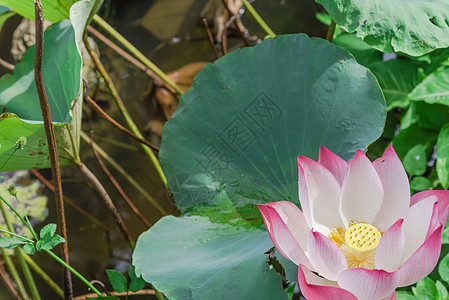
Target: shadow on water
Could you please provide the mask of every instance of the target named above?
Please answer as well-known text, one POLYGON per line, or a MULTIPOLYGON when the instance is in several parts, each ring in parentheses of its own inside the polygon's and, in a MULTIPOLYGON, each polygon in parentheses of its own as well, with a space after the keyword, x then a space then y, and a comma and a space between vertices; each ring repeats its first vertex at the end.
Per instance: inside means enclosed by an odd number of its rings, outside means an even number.
MULTIPOLYGON (((162 69, 168 72, 192 62, 201 61, 213 61, 215 57, 201 21, 199 15, 207 0, 146 0, 110 1, 106 0, 101 13, 111 24, 162 69)), ((111 229, 107 232, 92 223, 69 206, 66 206, 71 264, 86 277, 107 283, 105 269, 112 268, 125 273, 131 261, 131 251, 120 235, 112 218, 92 187, 74 166, 63 168, 64 193, 75 202, 107 225, 111 229)), ((160 107, 151 100, 153 86, 151 79, 96 39, 100 49, 101 58, 117 87, 131 114, 140 128, 146 129, 147 139, 156 144, 160 143, 159 133, 164 121, 160 107)), ((148 159, 143 153, 137 143, 111 127, 94 112, 84 105, 83 130, 88 132, 92 129, 96 142, 125 169, 168 211, 172 213, 176 211, 148 159)), ((276 33, 284 33, 305 32, 312 36, 324 36, 327 28, 316 20, 313 16, 319 9, 313 0, 257 0, 252 4, 276 33)), ((100 178, 120 212, 134 239, 146 230, 146 226, 131 212, 97 164, 87 143, 81 142, 81 160, 100 178)), ((162 216, 118 174, 110 169, 122 185, 126 193, 150 222, 154 223, 162 216)), ((122 124, 126 124, 101 81, 91 87, 92 96, 111 116, 122 124)), ((44 254, 38 253, 35 257, 37 262, 59 283, 61 279, 60 267, 44 254)), ((262 37, 265 35, 251 17, 244 14, 242 21, 252 34, 262 37)), ((55 299, 58 297, 35 275, 43 299, 55 299)), ((52 194, 47 191, 50 198, 48 217, 44 223, 56 222, 56 214, 52 194)), ((75 296, 87 293, 85 286, 74 277, 75 296)), ((241 40, 235 32, 229 36, 229 45, 238 45, 241 40)), ((9 299, 10 295, 2 288, 0 299, 9 299)), ((51 171, 43 170, 44 175, 49 179, 51 171)), ((6 53, 3 46, 0 53, 6 53)), ((3 32, 1 36, 10 36, 3 32)))

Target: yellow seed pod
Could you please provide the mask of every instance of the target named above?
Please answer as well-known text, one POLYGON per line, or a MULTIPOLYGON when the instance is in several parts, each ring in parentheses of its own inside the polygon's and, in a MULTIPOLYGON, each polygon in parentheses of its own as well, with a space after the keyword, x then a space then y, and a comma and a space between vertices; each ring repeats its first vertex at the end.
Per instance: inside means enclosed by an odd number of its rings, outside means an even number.
POLYGON ((348 229, 345 234, 345 241, 347 245, 351 248, 355 250, 362 251, 370 251, 376 249, 379 243, 381 237, 381 233, 375 226, 364 223, 356 223, 358 224, 351 225, 348 229))

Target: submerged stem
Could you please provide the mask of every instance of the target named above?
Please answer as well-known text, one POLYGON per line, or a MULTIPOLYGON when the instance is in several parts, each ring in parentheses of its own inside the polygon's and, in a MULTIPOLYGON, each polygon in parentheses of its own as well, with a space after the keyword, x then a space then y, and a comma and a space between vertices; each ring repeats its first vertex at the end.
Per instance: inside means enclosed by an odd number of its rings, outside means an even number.
POLYGON ((104 20, 98 15, 94 15, 93 20, 95 22, 100 26, 112 36, 119 42, 138 59, 151 70, 156 74, 165 82, 169 85, 180 95, 184 93, 182 89, 174 82, 161 70, 154 64, 136 48, 125 38, 104 20))
POLYGON ((253 17, 256 21, 268 35, 272 38, 276 37, 276 35, 261 17, 253 7, 247 0, 241 0, 248 11, 253 17))
MULTIPOLYGON (((91 48, 88 43, 86 34, 84 37, 84 42, 87 49, 96 67, 104 79, 115 102, 124 117, 126 122, 133 133, 138 137, 143 139, 144 137, 131 117, 118 92, 109 75, 95 52, 91 48)), ((157 158, 153 152, 148 146, 144 144, 140 144, 146 154, 155 168, 157 173, 165 186, 167 188, 167 180, 163 172, 159 162, 157 158)))

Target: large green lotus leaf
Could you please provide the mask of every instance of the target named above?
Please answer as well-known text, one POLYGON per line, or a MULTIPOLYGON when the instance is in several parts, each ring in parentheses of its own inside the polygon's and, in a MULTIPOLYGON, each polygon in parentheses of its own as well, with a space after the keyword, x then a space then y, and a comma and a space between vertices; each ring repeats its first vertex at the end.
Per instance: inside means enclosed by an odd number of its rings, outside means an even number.
MULTIPOLYGON (((70 8, 73 4, 80 0, 42 0, 43 13, 44 19, 48 20, 53 23, 69 18, 69 12, 70 8)), ((0 0, 0 5, 5 5, 9 7, 19 14, 29 19, 35 19, 34 0, 0 0)))
MULTIPOLYGON (((45 33, 43 63, 43 76, 56 134, 61 165, 75 163, 78 156, 79 134, 81 119, 82 96, 81 91, 81 59, 76 42, 82 34, 90 11, 95 4, 94 0, 77 2, 72 8, 72 21, 74 28, 69 20, 64 20, 49 27, 45 33)), ((16 67, 13 74, 8 74, 0 78, 0 109, 7 112, 0 116, 0 136, 1 140, 0 157, 0 164, 7 162, 2 171, 19 169, 46 168, 50 166, 49 157, 39 101, 34 80, 34 46, 25 53, 22 60, 16 67), (16 140, 21 137, 27 137, 27 143, 23 150, 14 152, 16 140)))
POLYGON ((384 94, 387 104, 387 111, 397 107, 406 108, 409 104, 408 96, 418 83, 418 67, 414 64, 408 61, 398 60, 391 60, 386 62, 380 61, 371 65, 370 69, 377 78, 384 94))
POLYGON ((259 229, 245 231, 237 228, 210 222, 207 218, 197 217, 188 217, 178 218, 169 216, 162 219, 139 237, 133 256, 133 263, 137 276, 141 276, 144 280, 153 284, 155 288, 162 292, 170 299, 214 299, 218 300, 241 299, 287 299, 287 294, 281 289, 281 276, 268 266, 268 256, 263 254, 273 246, 267 232, 259 229))
POLYGON ((428 103, 432 104, 436 103, 440 104, 449 105, 449 67, 448 67, 438 69, 434 72, 429 75, 418 85, 415 88, 409 95, 409 99, 414 100, 422 100, 428 103))
POLYGON ((418 56, 439 48, 445 48, 449 46, 449 1, 445 0, 397 0, 393 1, 387 0, 315 0, 323 6, 337 24, 349 32, 357 31, 357 35, 369 44, 384 52, 403 52, 414 56, 418 56))
POLYGON ((303 155, 316 159, 319 147, 323 145, 346 159, 352 158, 356 149, 363 149, 381 134, 386 115, 384 98, 376 80, 368 70, 357 63, 347 51, 318 38, 309 38, 304 34, 280 36, 267 40, 255 47, 235 51, 205 67, 195 79, 192 89, 182 96, 179 107, 164 129, 160 154, 161 163, 177 205, 183 211, 195 205, 233 206, 240 207, 273 201, 288 200, 298 203, 298 181, 297 156, 303 155))

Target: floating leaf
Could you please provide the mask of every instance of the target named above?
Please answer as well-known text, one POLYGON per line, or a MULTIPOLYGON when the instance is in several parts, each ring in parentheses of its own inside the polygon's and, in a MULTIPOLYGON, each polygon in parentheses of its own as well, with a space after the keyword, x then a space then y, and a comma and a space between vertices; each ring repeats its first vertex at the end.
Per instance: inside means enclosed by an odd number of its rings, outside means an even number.
POLYGON ((139 237, 133 256, 133 264, 136 268, 136 274, 152 284, 170 299, 217 299, 287 299, 287 295, 281 286, 281 276, 267 266, 268 258, 264 253, 273 246, 267 232, 259 229, 246 231, 231 226, 211 223, 207 218, 197 217, 190 217, 178 218, 169 216, 162 219, 139 237))
POLYGON ((445 48, 449 46, 449 2, 445 0, 424 0, 420 1, 398 0, 385 2, 381 0, 315 0, 322 4, 335 22, 344 29, 349 32, 357 31, 357 35, 369 44, 384 52, 403 52, 414 56, 418 56, 438 48, 445 48))
POLYGON ((368 70, 358 64, 348 52, 321 39, 309 38, 304 34, 279 36, 274 39, 268 39, 256 47, 235 51, 205 67, 195 79, 192 89, 182 96, 179 107, 164 129, 160 154, 161 163, 177 204, 183 212, 194 205, 210 205, 222 207, 239 207, 272 201, 289 200, 298 203, 297 176, 298 172, 296 158, 302 154, 316 159, 319 147, 323 145, 346 159, 350 159, 357 149, 363 149, 380 135, 385 121, 385 102, 376 80, 368 70))

